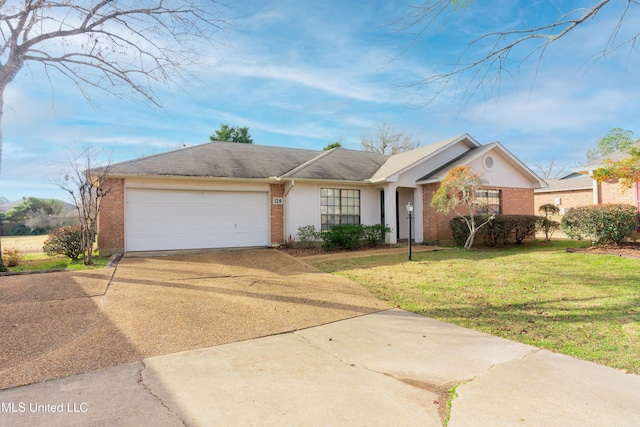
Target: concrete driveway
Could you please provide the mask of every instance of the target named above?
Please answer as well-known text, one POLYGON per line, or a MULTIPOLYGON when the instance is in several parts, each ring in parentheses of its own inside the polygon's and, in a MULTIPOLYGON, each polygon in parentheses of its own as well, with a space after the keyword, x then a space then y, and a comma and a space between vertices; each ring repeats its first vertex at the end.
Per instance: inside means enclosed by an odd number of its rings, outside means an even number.
POLYGON ((155 357, 56 380, 0 391, 0 425, 61 427, 94 425, 213 426, 353 426, 441 426, 445 423, 450 389, 455 386, 448 427, 545 426, 637 426, 640 418, 640 377, 605 367, 452 325, 396 309, 392 309, 289 333, 155 357))
POLYGON ((158 257, 124 257, 115 269, 0 277, 0 389, 67 376, 160 355, 239 341, 301 329, 382 310, 387 307, 361 287, 346 279, 319 272, 306 264, 276 250, 228 251, 158 257))
POLYGON ((66 287, 57 282, 66 277, 0 280, 2 335, 2 382, 15 385, 78 372, 87 373, 0 391, 0 426, 148 425, 161 426, 293 425, 318 426, 368 425, 439 426, 445 424, 450 390, 455 387, 447 426, 637 426, 640 419, 640 377, 399 310, 386 308, 352 282, 320 273, 294 259, 275 251, 262 250, 151 258, 124 258, 109 281, 111 271, 68 274, 66 287), (18 358, 14 360, 4 344, 8 342, 18 358), (23 280, 24 289, 15 286, 15 280, 23 280))

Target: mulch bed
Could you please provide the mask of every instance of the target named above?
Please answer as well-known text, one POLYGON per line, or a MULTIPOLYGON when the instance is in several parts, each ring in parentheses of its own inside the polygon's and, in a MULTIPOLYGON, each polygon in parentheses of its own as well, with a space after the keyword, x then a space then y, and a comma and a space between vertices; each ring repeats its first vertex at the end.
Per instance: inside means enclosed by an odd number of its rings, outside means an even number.
POLYGON ((363 246, 361 248, 354 250, 346 250, 336 249, 328 251, 319 246, 307 247, 289 247, 281 246, 276 249, 294 257, 305 257, 319 255, 335 254, 346 253, 344 254, 366 251, 386 250, 391 248, 402 247, 404 246, 396 245, 391 246, 387 245, 381 245, 374 248, 363 246))
POLYGON ((612 244, 592 246, 585 248, 571 248, 567 249, 567 252, 578 253, 582 253, 601 254, 640 259, 640 242, 623 242, 616 245, 612 244))

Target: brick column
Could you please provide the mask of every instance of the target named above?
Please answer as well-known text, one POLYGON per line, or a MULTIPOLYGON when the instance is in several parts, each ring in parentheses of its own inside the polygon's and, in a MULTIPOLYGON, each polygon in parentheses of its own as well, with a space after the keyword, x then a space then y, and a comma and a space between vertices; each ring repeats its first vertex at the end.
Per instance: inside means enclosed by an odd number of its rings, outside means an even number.
POLYGON ((124 179, 120 178, 110 178, 103 184, 111 187, 109 194, 102 199, 98 221, 98 248, 101 255, 106 256, 117 252, 124 253, 124 179))
POLYGON ((284 184, 270 184, 270 226, 271 232, 270 245, 273 246, 277 245, 283 242, 284 238, 284 204, 277 205, 273 204, 273 198, 284 198, 284 184))

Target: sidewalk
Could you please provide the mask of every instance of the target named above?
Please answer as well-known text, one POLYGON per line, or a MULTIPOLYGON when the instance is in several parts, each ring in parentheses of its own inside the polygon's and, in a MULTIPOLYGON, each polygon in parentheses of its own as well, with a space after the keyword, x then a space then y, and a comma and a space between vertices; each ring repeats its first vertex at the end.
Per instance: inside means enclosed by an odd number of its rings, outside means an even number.
POLYGON ((294 332, 198 350, 148 358, 142 362, 127 364, 52 381, 0 391, 0 426, 141 425, 167 426, 256 425, 366 425, 439 426, 444 422, 450 389, 456 387, 448 426, 633 426, 640 420, 640 377, 616 370, 441 322, 400 310, 393 309, 294 332))

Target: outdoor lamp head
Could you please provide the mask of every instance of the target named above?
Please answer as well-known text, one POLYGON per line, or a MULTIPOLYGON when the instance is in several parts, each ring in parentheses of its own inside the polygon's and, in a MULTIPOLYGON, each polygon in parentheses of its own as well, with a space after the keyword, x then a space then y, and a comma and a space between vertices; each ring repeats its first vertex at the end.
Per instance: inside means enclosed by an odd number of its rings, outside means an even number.
POLYGON ((410 201, 406 206, 406 209, 408 213, 412 212, 413 211, 413 207, 410 201))

